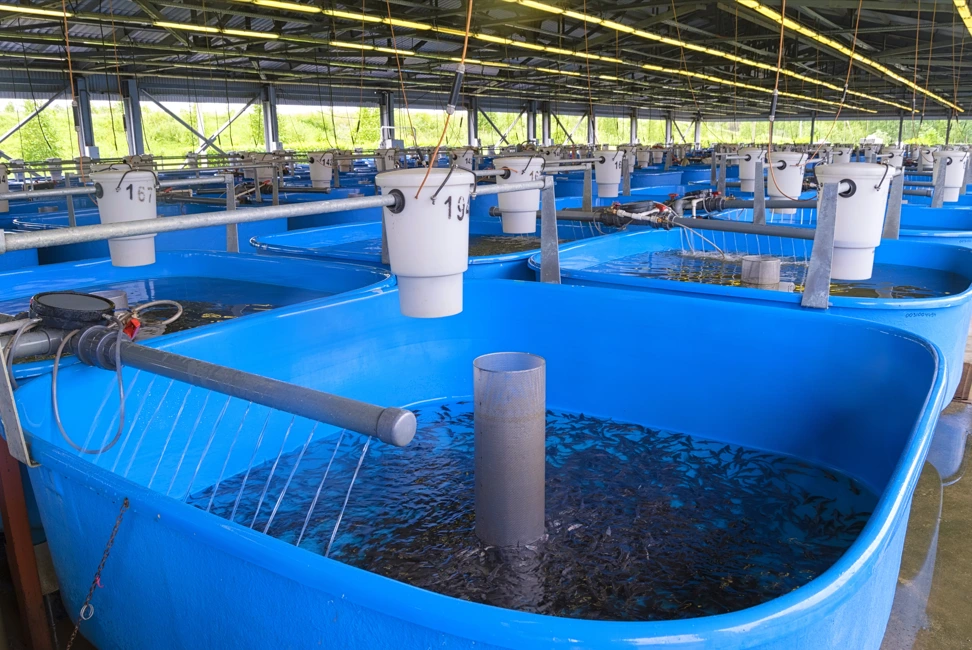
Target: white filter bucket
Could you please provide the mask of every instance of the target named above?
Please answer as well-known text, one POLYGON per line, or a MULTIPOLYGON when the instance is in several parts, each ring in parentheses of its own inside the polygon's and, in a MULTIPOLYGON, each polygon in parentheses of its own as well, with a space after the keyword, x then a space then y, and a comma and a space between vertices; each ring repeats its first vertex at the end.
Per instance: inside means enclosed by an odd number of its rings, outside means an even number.
POLYGON ((896 169, 901 169, 903 166, 905 158, 905 150, 901 148, 891 148, 883 151, 881 161, 891 165, 896 169))
POLYGON ((754 190, 755 168, 756 162, 760 160, 765 160, 765 151, 761 148, 746 147, 739 150, 738 153, 742 158, 738 160, 739 165, 740 191, 752 193, 754 190))
MULTIPOLYGON (((0 163, 0 193, 5 193, 9 191, 8 169, 6 165, 0 163)), ((0 200, 0 213, 4 213, 9 212, 9 200, 0 200)))
MULTIPOLYGON (((540 190, 525 190, 499 194, 497 198, 502 217, 502 229, 505 234, 528 234, 537 232, 537 212, 540 207, 540 190)), ((494 167, 498 170, 505 169, 510 171, 509 177, 498 176, 496 181, 499 185, 540 180, 542 176, 544 161, 541 156, 508 156, 494 159, 494 167)))
POLYGON ((22 183, 25 179, 25 161, 22 159, 14 159, 10 161, 8 173, 17 181, 22 183))
MULTIPOLYGON (((804 173, 804 164, 807 158, 806 154, 798 152, 774 152, 767 153, 767 193, 769 197, 781 199, 798 199, 802 192, 804 173)), ((796 210, 793 208, 773 209, 775 214, 795 214, 796 210)))
POLYGON ((185 164, 188 169, 194 169, 198 168, 198 155, 191 152, 186 155, 185 160, 185 164))
POLYGON ((311 184, 313 188, 325 189, 329 189, 331 185, 333 170, 333 154, 329 152, 314 152, 309 154, 308 163, 309 161, 311 184))
POLYGON ((636 151, 636 160, 638 168, 644 168, 651 164, 652 158, 651 149, 646 147, 638 147, 636 151))
POLYGON ((46 162, 52 181, 57 182, 63 180, 63 166, 61 158, 47 158, 45 162, 46 162))
MULTIPOLYGON (((353 167, 353 162, 349 157, 344 159, 338 159, 338 166, 340 173, 347 173, 352 171, 353 167)), ((345 156, 349 156, 352 155, 352 151, 348 150, 344 150, 339 153, 345 156)))
POLYGON ((376 168, 379 172, 394 171, 397 167, 397 155, 396 150, 392 148, 386 149, 378 149, 376 152, 375 162, 376 168))
POLYGON ((470 147, 462 147, 464 148, 453 149, 450 156, 453 163, 458 165, 466 169, 475 169, 475 149, 470 147))
MULTIPOLYGON (((105 171, 92 174, 96 190, 95 195, 97 199, 101 223, 106 224, 153 219, 157 217, 156 202, 156 179, 154 173, 146 171, 105 171)), ((155 263, 155 234, 109 239, 109 246, 112 264, 121 267, 143 266, 155 263)))
POLYGON ((540 149, 540 154, 546 162, 559 162, 561 159, 560 150, 555 147, 544 147, 540 149))
POLYGON ((934 160, 944 160, 945 170, 945 183, 943 195, 944 202, 958 202, 960 190, 965 180, 965 170, 969 153, 958 149, 948 149, 932 153, 934 160))
POLYGON ((926 147, 919 148, 918 157, 918 165, 920 170, 925 171, 929 171, 933 169, 934 161, 934 155, 935 151, 933 149, 926 147))
POLYGON ((603 151, 595 154, 596 162, 594 163, 595 181, 597 185, 598 197, 603 198, 613 198, 618 196, 622 173, 622 163, 625 156, 625 151, 618 150, 616 151, 603 151))
POLYGON ((834 251, 832 265, 832 278, 838 280, 868 280, 872 274, 875 248, 880 245, 889 192, 893 171, 887 165, 866 163, 840 163, 816 166, 817 179, 821 184, 842 183, 837 200, 837 206, 834 251))
POLYGON ((664 157, 665 149, 653 148, 651 151, 651 158, 652 164, 660 164, 664 162, 664 157))
POLYGON ((376 183, 384 196, 398 189, 405 198, 404 208, 397 214, 385 207, 383 211, 391 270, 398 278, 400 308, 403 315, 418 318, 433 318, 453 315, 462 312, 462 275, 468 267, 469 237, 469 200, 471 187, 475 184, 475 177, 465 171, 440 168, 427 169, 415 168, 381 173, 376 176, 376 183), (428 170, 428 178, 416 199, 416 192, 428 170), (434 204, 430 197, 437 195, 434 204))
POLYGON ((845 163, 852 162, 853 152, 854 151, 852 147, 838 147, 833 150, 833 159, 834 163, 845 163))

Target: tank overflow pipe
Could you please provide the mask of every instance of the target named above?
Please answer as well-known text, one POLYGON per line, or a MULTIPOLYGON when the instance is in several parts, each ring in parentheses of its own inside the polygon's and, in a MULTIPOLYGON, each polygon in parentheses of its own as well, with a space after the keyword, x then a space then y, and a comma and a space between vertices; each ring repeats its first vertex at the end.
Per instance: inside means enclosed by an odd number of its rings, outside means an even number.
POLYGON ((122 338, 119 344, 117 331, 101 326, 86 329, 71 341, 73 351, 82 363, 109 370, 115 370, 115 346, 120 345, 121 364, 175 380, 326 424, 376 438, 388 444, 403 447, 411 441, 416 431, 416 417, 411 411, 395 407, 383 407, 187 357, 170 352, 137 344, 122 338))

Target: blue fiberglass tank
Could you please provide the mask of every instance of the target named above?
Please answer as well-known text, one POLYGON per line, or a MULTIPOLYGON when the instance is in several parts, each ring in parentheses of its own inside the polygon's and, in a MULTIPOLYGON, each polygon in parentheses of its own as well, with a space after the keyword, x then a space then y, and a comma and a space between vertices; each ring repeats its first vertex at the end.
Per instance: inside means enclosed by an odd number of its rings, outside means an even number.
MULTIPOLYGON (((119 289, 126 292, 131 306, 162 299, 183 302, 185 316, 165 329, 171 332, 212 324, 296 303, 350 292, 367 291, 395 285, 388 273, 376 268, 351 264, 315 263, 303 260, 281 260, 257 255, 191 251, 158 252, 154 264, 138 267, 115 267, 108 258, 48 265, 0 273, 0 313, 14 315, 26 310, 31 296, 46 291, 89 291, 119 289)), ((36 361, 16 364, 18 379, 49 371, 50 361, 36 361)), ((148 315, 146 320, 159 320, 170 315, 171 311, 167 309, 158 315, 148 315)))
MULTIPOLYGON (((188 230, 160 233, 155 238, 157 251, 178 250, 201 250, 226 251, 226 225, 219 225, 188 230)), ((109 253, 107 240, 43 248, 38 251, 40 264, 48 264, 106 257, 109 253)), ((254 252, 247 242, 256 235, 286 231, 287 219, 270 219, 270 220, 238 224, 240 252, 254 252)), ((60 214, 20 218, 14 221, 14 227, 28 231, 60 229, 69 226, 67 214, 60 214)), ((157 211, 160 217, 188 214, 200 214, 222 211, 218 206, 183 204, 163 204, 159 205, 157 211)), ((97 209, 76 212, 76 223, 80 226, 100 224, 100 219, 97 209)))
MULTIPOLYGON (((81 623, 81 632, 102 650, 212 647, 445 648, 601 648, 761 650, 878 649, 889 617, 912 495, 944 397, 945 372, 936 346, 900 330, 858 319, 680 296, 534 283, 467 281, 462 314, 436 321, 402 318, 394 290, 329 305, 306 304, 153 343, 179 353, 382 405, 415 405, 421 427, 410 447, 395 449, 353 435, 212 395, 142 373, 125 371, 130 422, 118 444, 103 455, 78 456, 63 442, 52 421, 49 379, 40 377, 16 393, 38 468, 29 470, 68 612, 80 609, 124 499, 129 502, 93 601, 95 616, 81 623), (491 557, 470 540, 472 488, 469 405, 473 359, 488 352, 527 350, 546 359, 548 416, 546 488, 548 538, 536 547, 540 554, 574 539, 577 556, 598 564, 566 572, 557 561, 540 595, 562 584, 602 583, 597 566, 628 564, 625 584, 581 600, 536 605, 537 583, 526 579, 545 568, 528 568, 511 588, 525 598, 498 606, 487 591, 447 595, 378 573, 430 565, 412 552, 405 567, 382 550, 407 538, 439 559, 443 550, 474 567, 457 584, 481 583, 491 557), (760 563, 795 532, 805 497, 788 507, 698 521, 684 502, 638 491, 670 480, 702 497, 711 481, 749 487, 730 463, 742 459, 756 473, 802 464, 779 475, 780 486, 800 486, 806 472, 821 472, 829 486, 866 495, 868 511, 850 515, 852 539, 821 568, 741 609, 720 604, 749 590, 748 573, 722 573, 689 603, 690 613, 652 586, 690 561, 760 563), (783 523, 757 555, 721 558, 720 546, 757 520, 783 523), (648 476, 639 468, 663 455, 680 464, 692 447, 724 469, 720 474, 666 470, 648 476), (596 456, 595 479, 632 481, 623 490, 578 492, 561 483, 596 456), (694 387, 707 372, 734 369, 700 408, 694 387), (603 614, 614 601, 655 611, 654 621, 603 614), (632 323, 663 333, 663 345, 631 345, 632 323), (694 544, 671 543, 674 527, 706 530, 694 544), (598 435, 586 441, 559 437, 598 420, 598 435), (619 523, 612 532, 589 522, 616 507, 619 523), (765 394, 752 388, 785 375, 788 389, 765 394), (629 553, 595 552, 633 534, 629 553), (617 355, 605 350, 605 333, 626 343, 617 355), (577 494, 568 507, 551 510, 564 494, 577 494), (453 524, 441 521, 436 508, 447 510, 453 524), (159 422, 151 414, 161 406, 167 415, 159 422), (362 569, 376 553, 379 566, 362 569), (603 446, 615 453, 590 456, 603 446)), ((59 408, 68 432, 97 444, 118 429, 114 373, 74 365, 59 377, 59 408)), ((717 492, 724 507, 764 501, 759 488, 753 497, 717 492)))
MULTIPOLYGON (((661 231, 642 229, 564 246, 561 250, 561 274, 565 283, 639 290, 687 293, 700 297, 745 301, 799 310, 806 265, 813 247, 811 241, 707 231, 689 233, 685 230, 661 231), (767 254, 783 258, 782 280, 796 283, 796 293, 739 286, 742 254, 767 254)), ((950 246, 918 244, 906 241, 884 240, 876 250, 874 274, 869 282, 832 282, 829 313, 858 317, 905 329, 931 340, 943 350, 947 364, 949 395, 954 394, 962 374, 965 346, 972 310, 972 250, 950 246)), ((539 273, 539 253, 530 259, 530 266, 539 273)))
MULTIPOLYGON (((381 218, 381 208, 365 208, 332 213, 294 217, 288 218, 288 230, 295 230, 321 227, 344 223, 353 223, 377 220, 381 218)), ((350 187, 332 188, 326 192, 290 192, 282 191, 280 195, 280 204, 289 204, 331 200, 375 195, 375 185, 373 184, 350 187)))

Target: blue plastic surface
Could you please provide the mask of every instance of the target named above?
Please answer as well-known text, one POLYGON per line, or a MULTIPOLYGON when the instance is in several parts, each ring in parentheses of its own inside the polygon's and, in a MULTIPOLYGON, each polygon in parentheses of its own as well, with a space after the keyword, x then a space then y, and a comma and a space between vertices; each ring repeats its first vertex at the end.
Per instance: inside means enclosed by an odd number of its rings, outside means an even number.
MULTIPOLYGON (((935 298, 863 298, 831 295, 828 313, 865 319, 912 332, 930 340, 944 352, 948 376, 948 394, 953 395, 961 378, 966 340, 972 315, 972 251, 957 247, 921 244, 904 241, 884 240, 876 250, 875 263, 950 271, 965 280, 965 288, 961 293, 935 298)), ((801 294, 734 286, 725 286, 589 271, 593 267, 604 262, 650 251, 682 249, 680 230, 660 231, 643 229, 638 231, 617 234, 566 245, 561 250, 561 272, 564 283, 594 286, 609 286, 626 289, 683 293, 713 299, 743 301, 800 311, 801 294)), ((812 242, 751 235, 735 237, 727 233, 705 232, 722 250, 785 256, 812 251, 812 242)), ((537 253, 528 263, 538 274, 540 257, 537 253)))
MULTIPOLYGON (((397 405, 472 393, 472 359, 484 353, 513 350, 534 352, 547 360, 547 405, 791 455, 850 474, 882 496, 870 520, 843 558, 813 581, 775 600, 731 614, 683 620, 624 623, 547 617, 476 604, 428 592, 333 561, 181 503, 188 484, 210 485, 224 469, 231 476, 246 466, 246 457, 224 468, 232 433, 187 443, 190 426, 180 427, 159 469, 159 441, 150 441, 127 470, 136 443, 121 444, 103 456, 79 457, 62 442, 51 420, 49 379, 39 378, 16 393, 25 427, 32 433, 32 451, 41 466, 30 471, 67 611, 79 611, 124 497, 130 501, 94 599, 95 617, 81 623, 81 632, 100 649, 245 648, 413 649, 582 648, 819 650, 825 648, 878 650, 890 612, 911 499, 945 394, 944 368, 935 346, 903 331, 857 319, 729 301, 709 301, 680 295, 526 283, 466 282, 463 314, 432 321, 402 318, 395 290, 334 304, 307 304, 168 339, 158 345, 176 352, 380 404, 397 405), (698 384, 711 374, 719 388, 700 395, 698 384), (625 341, 613 353, 605 350, 605 340, 625 341), (766 383, 786 377, 786 391, 766 383), (644 339, 659 332, 658 345, 644 339)), ((73 366, 61 375, 61 411, 69 430, 111 435, 117 402, 113 373, 73 366)), ((125 372, 137 395, 151 378, 125 372)))

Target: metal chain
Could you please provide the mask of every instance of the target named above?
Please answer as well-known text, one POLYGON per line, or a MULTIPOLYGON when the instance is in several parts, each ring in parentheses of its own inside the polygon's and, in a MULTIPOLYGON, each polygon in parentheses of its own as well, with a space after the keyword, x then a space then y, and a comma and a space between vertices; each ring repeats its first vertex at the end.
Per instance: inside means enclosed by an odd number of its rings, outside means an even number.
POLYGON ((129 506, 129 499, 125 497, 107 543, 102 557, 97 569, 85 600, 80 610, 78 620, 67 643, 65 650, 70 650, 74 642, 79 631, 80 625, 82 620, 88 620, 94 615, 94 609, 91 603, 95 590, 100 584, 100 576, 104 568, 117 534, 125 512, 129 506))

